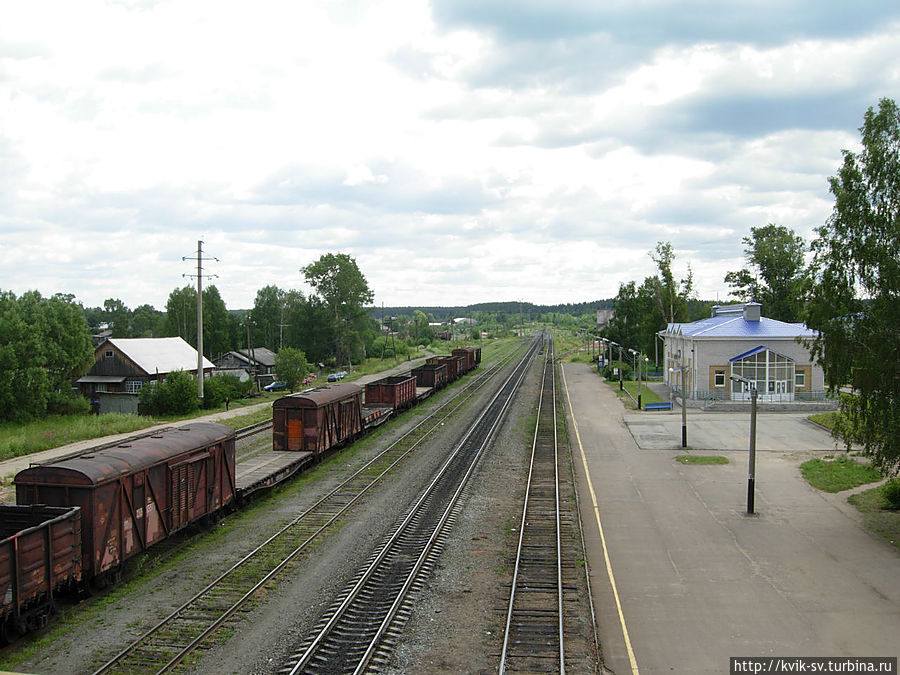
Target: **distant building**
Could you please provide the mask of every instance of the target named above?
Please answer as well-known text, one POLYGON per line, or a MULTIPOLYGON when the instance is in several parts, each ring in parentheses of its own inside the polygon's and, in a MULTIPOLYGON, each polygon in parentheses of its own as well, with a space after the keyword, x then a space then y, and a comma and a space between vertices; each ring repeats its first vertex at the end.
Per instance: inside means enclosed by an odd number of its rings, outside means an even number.
POLYGON ((251 350, 243 350, 231 351, 215 359, 216 368, 226 370, 241 370, 248 372, 252 370, 257 374, 270 374, 274 373, 275 353, 264 347, 259 347, 251 350))
POLYGON ((453 318, 453 324, 457 324, 474 325, 477 321, 473 318, 459 317, 461 318, 453 318))
POLYGON ((597 329, 602 329, 607 327, 610 323, 614 315, 614 309, 610 308, 596 309, 596 323, 597 329))
POLYGON ((787 323, 761 316, 761 304, 747 303, 742 305, 714 306, 710 318, 688 323, 672 323, 658 334, 664 339, 665 381, 679 390, 684 388, 688 399, 746 401, 750 399, 750 389, 746 383, 731 380, 732 375, 744 377, 755 383, 759 402, 786 402, 824 398, 824 374, 822 368, 816 364, 805 342, 813 339, 818 334, 801 323, 787 323))

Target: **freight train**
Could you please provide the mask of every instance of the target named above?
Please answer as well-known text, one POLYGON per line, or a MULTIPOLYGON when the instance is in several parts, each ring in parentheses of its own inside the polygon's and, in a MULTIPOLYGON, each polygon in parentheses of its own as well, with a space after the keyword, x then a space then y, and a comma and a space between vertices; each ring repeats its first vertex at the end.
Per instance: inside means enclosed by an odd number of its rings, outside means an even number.
POLYGON ((217 518, 226 509, 240 504, 257 490, 275 485, 335 449, 415 404, 477 366, 481 359, 480 348, 455 349, 450 357, 434 357, 405 375, 387 377, 362 387, 351 383, 328 384, 277 399, 273 404, 273 450, 259 462, 260 472, 236 466, 235 431, 217 423, 201 422, 149 432, 34 465, 15 475, 16 505, 0 505, 0 637, 4 643, 45 625, 56 608, 54 598, 63 592, 99 588, 117 580, 126 561, 191 524, 217 518))

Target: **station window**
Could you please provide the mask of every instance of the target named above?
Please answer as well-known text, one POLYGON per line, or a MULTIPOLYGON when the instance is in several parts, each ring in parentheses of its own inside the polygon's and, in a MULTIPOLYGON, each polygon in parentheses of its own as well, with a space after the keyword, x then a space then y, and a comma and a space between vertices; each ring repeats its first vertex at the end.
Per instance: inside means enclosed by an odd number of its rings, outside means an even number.
POLYGON ((726 383, 726 375, 725 370, 715 370, 714 375, 714 387, 724 387, 726 383))
POLYGON ((138 393, 142 390, 143 382, 139 380, 128 380, 125 384, 125 391, 128 393, 138 393))
POLYGON ((806 386, 805 382, 805 378, 806 374, 805 371, 799 370, 795 370, 795 387, 801 388, 806 386))

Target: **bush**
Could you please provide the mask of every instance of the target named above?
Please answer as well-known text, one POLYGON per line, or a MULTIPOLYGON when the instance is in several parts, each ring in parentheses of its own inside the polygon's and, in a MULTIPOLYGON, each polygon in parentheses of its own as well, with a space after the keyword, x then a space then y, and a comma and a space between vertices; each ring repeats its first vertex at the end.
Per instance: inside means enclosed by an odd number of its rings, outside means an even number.
POLYGON ((207 409, 213 408, 217 408, 223 405, 226 397, 233 401, 240 398, 252 388, 252 382, 248 381, 242 383, 236 375, 221 375, 207 378, 204 383, 204 392, 203 407, 207 409))
POLYGON ((619 376, 614 371, 615 368, 620 368, 622 373, 622 380, 630 380, 632 377, 633 367, 627 363, 616 361, 612 361, 609 365, 604 368, 603 373, 604 377, 608 380, 618 380, 619 376))
POLYGON ((89 400, 77 393, 52 392, 48 395, 47 406, 47 415, 85 415, 90 413, 91 409, 91 405, 89 400))
POLYGON ((894 477, 886 482, 882 487, 882 495, 889 504, 891 509, 900 509, 900 478, 894 477))
POLYGON ((186 414, 197 410, 199 406, 199 400, 197 394, 197 384, 192 376, 182 371, 176 371, 168 374, 165 380, 161 383, 149 383, 141 389, 139 397, 140 410, 142 414, 155 415, 186 414))

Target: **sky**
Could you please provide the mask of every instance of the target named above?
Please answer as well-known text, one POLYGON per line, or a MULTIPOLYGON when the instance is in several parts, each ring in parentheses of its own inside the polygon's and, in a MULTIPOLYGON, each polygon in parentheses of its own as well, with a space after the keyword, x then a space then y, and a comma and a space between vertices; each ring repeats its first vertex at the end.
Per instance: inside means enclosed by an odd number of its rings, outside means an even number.
POLYGON ((766 0, 729 2, 636 0, 326 0, 236 2, 227 0, 0 0, 0 291, 73 294, 84 306, 100 306, 106 298, 164 309, 170 291, 194 282, 198 241, 203 245, 205 284, 215 284, 229 309, 251 308, 257 291, 268 284, 310 292, 300 269, 327 253, 347 253, 355 259, 381 306, 451 306, 515 300, 547 305, 615 297, 620 284, 656 274, 649 253, 659 241, 672 242, 676 278, 692 270, 698 298, 727 300, 726 272, 744 266, 744 243, 752 228, 776 222, 811 240, 833 209, 828 180, 841 166, 843 149, 857 150, 865 110, 900 93, 900 3, 878 0, 766 0))

